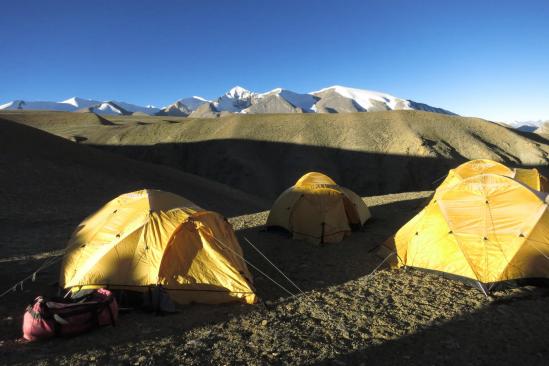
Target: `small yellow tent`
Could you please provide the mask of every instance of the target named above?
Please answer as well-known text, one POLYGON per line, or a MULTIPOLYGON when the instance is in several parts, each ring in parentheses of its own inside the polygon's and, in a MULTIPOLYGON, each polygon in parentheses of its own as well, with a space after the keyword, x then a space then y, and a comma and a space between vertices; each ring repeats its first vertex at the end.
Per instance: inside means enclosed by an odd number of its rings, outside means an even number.
POLYGON ((184 198, 174 194, 157 190, 142 190, 119 196, 83 221, 74 232, 68 244, 61 271, 60 283, 63 288, 74 289, 103 287, 141 291, 145 291, 151 286, 161 285, 165 288, 173 301, 180 303, 198 302, 203 303, 219 303, 237 301, 252 303, 256 301, 250 273, 243 259, 243 254, 230 224, 219 214, 204 210, 184 198))
POLYGON ((473 280, 483 285, 485 290, 489 290, 494 284, 505 281, 531 279, 536 278, 549 279, 549 214, 545 200, 547 195, 533 190, 511 178, 493 174, 481 174, 461 181, 442 193, 398 231, 395 236, 382 246, 380 253, 384 257, 395 251, 397 256, 393 264, 397 267, 407 266, 443 272, 473 280))
POLYGON ((352 226, 361 226, 371 217, 368 207, 358 195, 349 189, 339 186, 330 178, 323 174, 311 171, 298 180, 296 184, 282 193, 274 203, 267 221, 267 227, 276 226, 284 228, 293 234, 293 239, 302 239, 315 243, 331 243, 341 241, 345 235, 350 234, 352 226))
POLYGON ((539 191, 545 191, 545 189, 547 179, 540 174, 538 170, 534 168, 530 169, 519 169, 521 168, 512 169, 500 163, 486 159, 479 159, 466 162, 454 169, 451 169, 444 181, 440 184, 435 193, 435 197, 461 181, 464 179, 481 174, 496 174, 514 178, 533 189, 539 191))

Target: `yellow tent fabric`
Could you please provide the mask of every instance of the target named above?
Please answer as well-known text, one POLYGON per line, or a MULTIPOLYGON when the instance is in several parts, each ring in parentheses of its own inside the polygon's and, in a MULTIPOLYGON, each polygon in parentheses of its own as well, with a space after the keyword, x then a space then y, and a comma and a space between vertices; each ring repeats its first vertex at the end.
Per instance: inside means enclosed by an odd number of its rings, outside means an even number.
POLYGON ((203 303, 219 303, 235 301, 250 303, 256 302, 251 275, 243 259, 243 254, 230 224, 218 213, 204 210, 184 198, 172 193, 155 190, 143 190, 121 195, 108 203, 81 223, 72 235, 62 265, 60 283, 63 288, 88 288, 103 287, 145 291, 151 286, 162 285, 174 301, 180 303, 198 302, 203 303))
POLYGON ((547 184, 547 178, 540 174, 540 172, 534 168, 530 169, 514 168, 515 174, 514 178, 519 181, 538 191, 547 192, 548 185, 547 184))
POLYGON ((522 169, 520 168, 512 169, 498 162, 486 159, 476 159, 464 163, 454 169, 451 169, 444 181, 440 184, 435 193, 435 197, 466 178, 481 174, 496 174, 514 178, 533 189, 540 191, 545 191, 547 179, 541 175, 537 169, 522 169))
POLYGON ((267 221, 267 226, 276 226, 284 228, 293 234, 293 239, 300 239, 315 243, 332 243, 341 241, 345 236, 350 234, 352 226, 362 226, 371 216, 368 207, 358 195, 349 189, 339 186, 330 178, 322 173, 310 172, 299 179, 296 184, 282 193, 274 203, 267 221))
POLYGON ((488 289, 495 284, 504 281, 549 278, 549 214, 545 200, 547 195, 535 191, 511 178, 493 174, 481 174, 463 180, 442 193, 398 231, 395 236, 382 246, 380 253, 383 257, 392 252, 397 252, 393 265, 397 267, 407 266, 443 272, 480 282, 488 289))
POLYGON ((513 170, 502 164, 488 159, 476 159, 464 163, 449 171, 447 176, 441 184, 436 188, 435 197, 465 179, 482 174, 496 174, 510 177, 514 177, 514 173, 513 170))

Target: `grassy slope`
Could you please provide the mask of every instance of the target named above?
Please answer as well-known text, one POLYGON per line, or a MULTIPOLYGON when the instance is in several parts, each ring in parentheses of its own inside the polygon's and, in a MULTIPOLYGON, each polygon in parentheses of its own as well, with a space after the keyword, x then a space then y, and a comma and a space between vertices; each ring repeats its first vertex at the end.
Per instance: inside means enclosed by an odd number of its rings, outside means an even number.
POLYGON ((220 139, 238 139, 299 144, 337 148, 348 150, 380 153, 453 158, 457 155, 470 159, 478 156, 511 161, 518 164, 542 165, 548 163, 547 154, 549 147, 545 141, 536 141, 502 126, 481 119, 446 115, 417 111, 391 111, 383 112, 338 114, 232 115, 217 119, 197 119, 173 117, 109 116, 102 117, 86 113, 46 112, 2 112, 0 116, 70 138, 71 133, 87 136, 90 143, 99 144, 144 145, 175 142, 180 143, 220 139))
POLYGON ((342 185, 346 185, 363 195, 389 193, 433 188, 432 182, 446 173, 448 169, 467 159, 488 158, 514 165, 546 166, 548 162, 549 145, 542 137, 523 134, 484 120, 416 111, 388 111, 367 113, 332 114, 232 115, 217 119, 206 119, 146 117, 109 117, 108 123, 91 114, 28 112, 10 113, 6 118, 37 127, 67 138, 78 136, 87 144, 98 145, 133 158, 170 165, 182 170, 213 179, 244 191, 270 199, 274 198, 306 171, 319 170, 328 173, 342 185))

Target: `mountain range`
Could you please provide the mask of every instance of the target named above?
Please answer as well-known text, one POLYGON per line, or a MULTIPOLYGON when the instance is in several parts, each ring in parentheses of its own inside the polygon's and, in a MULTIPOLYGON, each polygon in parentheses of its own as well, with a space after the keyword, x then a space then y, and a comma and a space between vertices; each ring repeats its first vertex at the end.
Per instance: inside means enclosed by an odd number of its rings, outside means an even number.
POLYGON ((196 96, 180 99, 162 108, 157 108, 153 106, 140 106, 119 101, 100 101, 75 97, 60 102, 16 100, 0 105, 0 110, 45 110, 79 112, 90 112, 107 115, 125 115, 138 114, 212 118, 232 113, 253 114, 278 113, 338 113, 398 110, 419 110, 454 115, 451 111, 410 100, 400 98, 384 93, 341 86, 334 86, 308 93, 298 93, 290 90, 279 88, 263 93, 258 93, 236 86, 218 98, 211 100, 196 96))
POLYGON ((540 120, 534 121, 519 121, 509 122, 505 124, 509 126, 520 131, 527 132, 546 133, 547 129, 547 125, 549 125, 549 120, 540 120))

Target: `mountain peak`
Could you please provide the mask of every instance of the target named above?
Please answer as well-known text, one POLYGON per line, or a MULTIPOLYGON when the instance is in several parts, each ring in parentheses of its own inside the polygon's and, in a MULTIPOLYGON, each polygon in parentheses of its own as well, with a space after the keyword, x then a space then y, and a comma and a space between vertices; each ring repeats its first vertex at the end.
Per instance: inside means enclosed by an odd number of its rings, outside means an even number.
POLYGON ((191 112, 195 110, 203 104, 205 103, 209 103, 210 101, 203 98, 199 96, 194 96, 190 97, 182 98, 178 100, 173 104, 166 107, 163 109, 168 109, 176 104, 182 105, 191 112))
POLYGON ((77 108, 81 108, 86 107, 90 105, 100 103, 97 101, 95 101, 78 97, 75 96, 60 102, 61 103, 68 104, 73 106, 77 108))
POLYGON ((240 86, 235 86, 226 93, 225 95, 231 98, 233 98, 237 99, 249 97, 252 93, 252 92, 240 86))
POLYGON ((310 93, 319 96, 331 93, 335 93, 342 97, 352 100, 359 106, 366 111, 405 109, 415 109, 410 106, 409 101, 384 93, 363 89, 353 88, 339 85, 335 85, 310 93))
POLYGON ((196 110, 204 104, 210 104, 216 111, 216 115, 224 112, 233 113, 347 113, 400 110, 419 110, 447 114, 453 114, 451 112, 407 99, 398 98, 389 94, 339 85, 333 85, 314 92, 302 93, 279 87, 263 93, 256 93, 241 86, 236 85, 216 99, 210 101, 199 96, 194 96, 181 99, 163 108, 162 110, 151 105, 141 106, 119 101, 96 101, 75 96, 61 102, 25 101, 13 101, 0 105, 0 110, 9 109, 73 111, 92 108, 101 114, 130 114, 139 112, 152 115, 160 113, 162 115, 188 115, 196 110))

